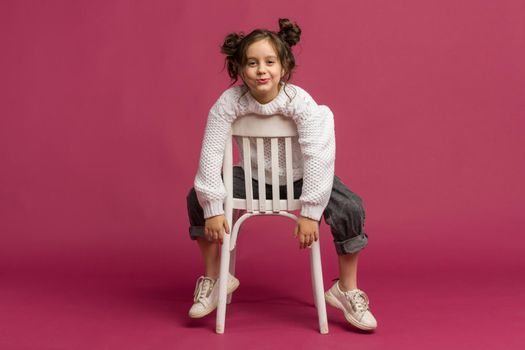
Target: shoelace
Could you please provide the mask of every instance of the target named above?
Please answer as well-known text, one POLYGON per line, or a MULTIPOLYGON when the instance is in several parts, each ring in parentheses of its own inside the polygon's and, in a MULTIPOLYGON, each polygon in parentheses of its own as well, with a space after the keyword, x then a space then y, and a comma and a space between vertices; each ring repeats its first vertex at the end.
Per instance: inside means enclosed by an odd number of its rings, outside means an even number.
POLYGON ((199 277, 197 281, 196 286, 194 293, 194 302, 204 299, 202 298, 206 298, 209 292, 212 288, 214 284, 214 280, 208 277, 199 277))
POLYGON ((360 290, 356 289, 354 290, 345 292, 344 295, 345 293, 346 298, 350 301, 356 312, 361 313, 363 313, 368 310, 369 301, 368 297, 365 292, 364 292, 360 290))

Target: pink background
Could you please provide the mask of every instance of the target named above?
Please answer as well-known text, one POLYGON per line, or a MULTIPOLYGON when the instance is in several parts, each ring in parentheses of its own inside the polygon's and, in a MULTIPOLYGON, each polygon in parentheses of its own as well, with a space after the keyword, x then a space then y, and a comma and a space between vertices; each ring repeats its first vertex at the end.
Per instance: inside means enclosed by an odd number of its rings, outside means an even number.
MULTIPOLYGON (((306 253, 297 251, 290 222, 257 219, 246 225, 238 259, 241 288, 227 315, 227 336, 221 338, 220 347, 256 346, 251 337, 268 336, 278 345, 299 346, 361 344, 366 348, 388 344, 430 348, 448 346, 487 348, 507 340, 509 349, 523 342, 524 312, 524 217, 521 205, 525 196, 525 2, 516 0, 492 1, 266 1, 2 1, 0 8, 0 268, 0 348, 48 348, 157 348, 163 344, 194 348, 219 339, 212 333, 214 318, 190 322, 186 317, 195 281, 203 267, 195 243, 188 239, 185 197, 195 176, 207 111, 229 83, 219 47, 228 31, 250 31, 258 26, 276 30, 278 17, 289 17, 303 28, 303 36, 295 51, 298 67, 292 81, 307 90, 319 103, 329 105, 335 114, 337 149, 336 173, 365 200, 370 245, 360 256, 360 286, 368 293, 380 327, 372 337, 351 331, 338 313, 330 311, 331 336, 318 337, 311 300, 306 253), (33 337, 23 335, 32 326, 33 337)), ((321 227, 325 288, 337 274, 336 257, 327 225, 321 227)))

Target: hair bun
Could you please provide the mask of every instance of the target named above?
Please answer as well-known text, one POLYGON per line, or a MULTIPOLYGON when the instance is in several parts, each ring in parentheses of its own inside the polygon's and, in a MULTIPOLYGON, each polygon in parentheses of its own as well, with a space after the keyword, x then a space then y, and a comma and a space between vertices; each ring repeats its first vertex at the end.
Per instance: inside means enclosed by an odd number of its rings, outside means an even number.
POLYGON ((297 44, 300 40, 301 30, 299 26, 295 23, 291 22, 288 18, 279 18, 279 25, 280 31, 279 29, 278 35, 291 47, 297 44))
POLYGON ((241 33, 231 33, 226 36, 223 44, 221 47, 221 53, 222 53, 228 56, 234 56, 237 51, 238 48, 240 43, 244 37, 244 35, 241 31, 241 33))

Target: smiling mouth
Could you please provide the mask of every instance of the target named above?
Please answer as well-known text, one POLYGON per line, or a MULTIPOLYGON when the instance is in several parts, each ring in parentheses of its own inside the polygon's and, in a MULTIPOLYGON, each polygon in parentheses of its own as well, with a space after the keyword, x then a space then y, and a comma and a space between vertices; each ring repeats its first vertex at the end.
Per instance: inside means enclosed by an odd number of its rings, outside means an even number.
POLYGON ((269 82, 270 79, 266 78, 268 79, 258 79, 255 81, 259 84, 264 84, 268 82, 269 82))

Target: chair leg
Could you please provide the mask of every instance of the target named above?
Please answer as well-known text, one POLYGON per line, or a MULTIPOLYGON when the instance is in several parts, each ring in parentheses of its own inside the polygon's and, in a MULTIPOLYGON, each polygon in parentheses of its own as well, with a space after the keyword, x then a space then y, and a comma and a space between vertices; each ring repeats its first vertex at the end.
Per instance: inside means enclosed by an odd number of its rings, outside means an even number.
POLYGON ((312 293, 314 297, 314 305, 316 308, 317 311, 317 293, 315 280, 314 275, 314 271, 313 260, 311 256, 312 254, 310 251, 310 265, 311 279, 312 293))
MULTIPOLYGON (((231 250, 230 254, 230 258, 229 271, 232 276, 235 276, 236 258, 236 248, 235 248, 231 250)), ((232 224, 230 230, 232 231, 229 233, 233 233, 233 230, 237 221, 244 211, 239 209, 235 209, 233 210, 232 219, 232 224)), ((232 299, 232 294, 227 295, 227 304, 230 304, 232 299)), ((229 245, 234 245, 235 243, 231 241, 229 245)))
MULTIPOLYGON (((232 276, 235 276, 235 272, 236 256, 236 248, 234 248, 230 253, 230 258, 229 271, 232 276)), ((230 304, 231 302, 233 293, 227 296, 227 304, 230 304)))
POLYGON ((217 309, 216 322, 216 333, 220 334, 224 333, 225 323, 226 306, 227 298, 227 284, 228 274, 230 259, 230 234, 224 234, 222 247, 221 248, 220 275, 219 273, 219 296, 217 309))
POLYGON ((324 291, 321 260, 320 253, 320 248, 319 241, 313 243, 310 250, 310 254, 311 270, 313 283, 314 295, 314 299, 318 314, 320 333, 324 334, 328 334, 328 325, 327 318, 326 305, 324 297, 324 291))

